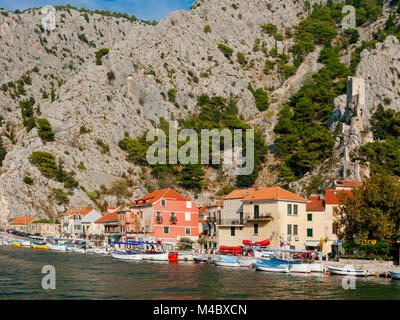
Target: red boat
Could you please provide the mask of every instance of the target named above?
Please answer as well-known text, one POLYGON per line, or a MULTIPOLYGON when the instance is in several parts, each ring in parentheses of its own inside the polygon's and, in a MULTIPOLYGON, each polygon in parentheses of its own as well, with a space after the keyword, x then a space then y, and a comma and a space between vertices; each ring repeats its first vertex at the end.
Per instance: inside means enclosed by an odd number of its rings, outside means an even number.
POLYGON ((257 246, 264 247, 270 245, 270 240, 268 239, 265 240, 252 243, 251 240, 243 240, 243 244, 247 246, 257 246))
POLYGON ((220 246, 219 249, 219 253, 232 254, 242 254, 242 246, 220 246))

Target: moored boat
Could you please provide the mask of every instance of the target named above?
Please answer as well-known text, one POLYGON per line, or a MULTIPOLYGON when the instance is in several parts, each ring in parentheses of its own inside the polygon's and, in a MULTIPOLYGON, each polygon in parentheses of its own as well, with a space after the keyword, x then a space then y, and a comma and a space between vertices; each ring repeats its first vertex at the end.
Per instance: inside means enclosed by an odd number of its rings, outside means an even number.
POLYGON ((109 253, 107 249, 108 248, 100 248, 96 247, 94 252, 97 254, 104 254, 108 255, 109 253))
POLYGON ((114 252, 110 252, 110 256, 115 259, 124 260, 142 260, 142 256, 139 254, 126 252, 120 251, 112 251, 114 252))
POLYGON ((324 273, 325 271, 323 265, 319 263, 312 263, 308 266, 310 266, 310 272, 313 273, 319 272, 324 273))
POLYGON ((207 257, 194 257, 195 264, 196 263, 207 263, 209 262, 209 258, 207 257))
POLYGON ((233 267, 241 267, 240 263, 238 262, 223 260, 215 260, 213 261, 216 266, 233 267))
POLYGON ((40 243, 34 242, 30 242, 30 246, 35 249, 39 249, 48 250, 48 247, 46 243, 40 243))
POLYGON ((193 254, 189 253, 179 253, 178 256, 178 260, 181 261, 193 261, 194 259, 194 258, 193 254))
POLYGON ((82 247, 73 247, 72 250, 73 252, 78 253, 86 253, 86 249, 82 247))
POLYGON ((328 266, 328 267, 330 274, 334 275, 347 276, 362 276, 364 277, 369 276, 369 271, 367 270, 356 270, 352 268, 346 267, 341 268, 328 266))
POLYGON ((66 246, 64 245, 51 244, 47 244, 49 250, 62 252, 66 252, 66 246))
POLYGON ((269 265, 268 264, 260 263, 254 263, 253 265, 256 271, 257 270, 266 272, 285 273, 289 273, 289 269, 288 266, 269 265))
POLYGON ((290 273, 311 273, 309 264, 291 264, 290 266, 289 264, 289 269, 290 273))
POLYGON ((400 280, 400 271, 390 270, 389 269, 389 273, 392 279, 400 280))
POLYGON ((142 253, 141 256, 143 260, 147 260, 162 261, 168 261, 168 252, 164 252, 166 253, 142 253))
POLYGON ((15 246, 19 247, 23 245, 19 242, 13 242, 12 241, 11 246, 15 246))

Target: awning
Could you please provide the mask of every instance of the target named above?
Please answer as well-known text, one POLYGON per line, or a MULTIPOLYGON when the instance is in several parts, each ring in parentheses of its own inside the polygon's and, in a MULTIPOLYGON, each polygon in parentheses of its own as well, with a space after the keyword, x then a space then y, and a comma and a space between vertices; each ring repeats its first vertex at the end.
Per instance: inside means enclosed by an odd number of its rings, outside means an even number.
POLYGON ((320 241, 316 241, 308 240, 310 241, 306 241, 305 246, 308 247, 318 247, 316 246, 320 245, 320 241))
POLYGON ((107 237, 111 238, 118 238, 122 236, 120 235, 112 235, 107 237))

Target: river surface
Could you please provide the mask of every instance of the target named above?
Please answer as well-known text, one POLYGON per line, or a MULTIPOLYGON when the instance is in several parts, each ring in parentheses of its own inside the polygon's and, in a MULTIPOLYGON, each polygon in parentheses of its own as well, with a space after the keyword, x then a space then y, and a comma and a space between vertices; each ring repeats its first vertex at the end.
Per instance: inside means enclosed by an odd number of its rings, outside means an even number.
POLYGON ((376 277, 356 278, 355 289, 344 290, 342 286, 342 277, 322 275, 300 275, 272 274, 245 268, 229 268, 185 262, 176 263, 143 261, 129 262, 114 260, 109 256, 36 250, 29 248, 2 246, 0 250, 0 300, 11 299, 174 299, 182 300, 192 299, 262 299, 266 300, 283 299, 400 299, 400 281, 376 277), (44 265, 53 265, 56 271, 56 290, 43 290, 41 283, 46 274, 41 274, 44 265))

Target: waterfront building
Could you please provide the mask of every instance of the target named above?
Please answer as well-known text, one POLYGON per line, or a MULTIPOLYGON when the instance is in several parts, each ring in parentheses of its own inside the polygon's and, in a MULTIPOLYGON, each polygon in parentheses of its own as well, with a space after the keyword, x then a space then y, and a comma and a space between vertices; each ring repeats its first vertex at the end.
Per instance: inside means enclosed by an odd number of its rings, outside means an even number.
POLYGON ((61 233, 61 227, 59 223, 52 223, 42 220, 40 220, 36 217, 18 217, 10 223, 10 228, 18 231, 33 234, 47 235, 48 236, 59 237, 61 233))
POLYGON ((96 218, 101 217, 101 214, 96 210, 91 208, 85 209, 86 208, 81 208, 74 211, 68 212, 61 218, 61 232, 63 237, 78 239, 84 238, 92 222, 96 221, 96 218), (82 219, 86 216, 85 220, 82 219), (82 224, 82 222, 83 221, 86 223, 82 224))
POLYGON ((18 231, 23 232, 27 232, 28 226, 32 224, 32 222, 38 219, 36 216, 21 216, 16 218, 10 222, 9 229, 17 230, 18 231))
POLYGON ((327 222, 325 207, 325 199, 320 195, 318 196, 310 196, 308 199, 309 201, 306 206, 306 245, 305 243, 306 250, 310 250, 317 249, 320 244, 321 238, 323 239, 323 246, 322 251, 324 254, 330 252, 331 244, 326 242, 325 240, 329 231, 329 226, 327 222))
POLYGON ((176 246, 181 238, 188 238, 194 241, 198 240, 199 234, 199 221, 198 217, 199 209, 192 200, 171 189, 157 190, 137 200, 129 206, 130 230, 130 237, 134 240, 144 240, 154 242, 159 242, 176 246))
POLYGON ((279 248, 282 241, 285 248, 296 249, 304 249, 306 238, 306 205, 308 200, 293 193, 278 187, 270 187, 251 190, 247 189, 242 191, 236 190, 232 193, 227 195, 224 200, 224 214, 225 212, 225 204, 229 203, 226 208, 227 216, 228 217, 226 222, 218 226, 218 243, 220 247, 222 245, 233 246, 243 245, 243 240, 249 240, 253 242, 269 239, 271 248, 279 248))
POLYGON ((96 224, 95 222, 102 217, 102 214, 96 210, 93 210, 81 218, 81 222, 82 228, 82 232, 83 236, 85 239, 94 238, 94 237, 99 238, 103 233, 104 235, 104 226, 101 224, 96 224))
POLYGON ((221 220, 222 210, 224 205, 222 199, 214 199, 214 202, 211 204, 207 204, 202 211, 205 219, 205 227, 206 231, 203 237, 204 243, 202 248, 208 251, 212 250, 217 251, 218 249, 218 240, 217 227, 221 220))
POLYGON ((107 243, 110 241, 115 241, 119 240, 122 236, 120 222, 118 215, 118 211, 116 210, 107 210, 110 211, 96 221, 95 220, 95 224, 103 226, 102 227, 105 242, 107 243))

